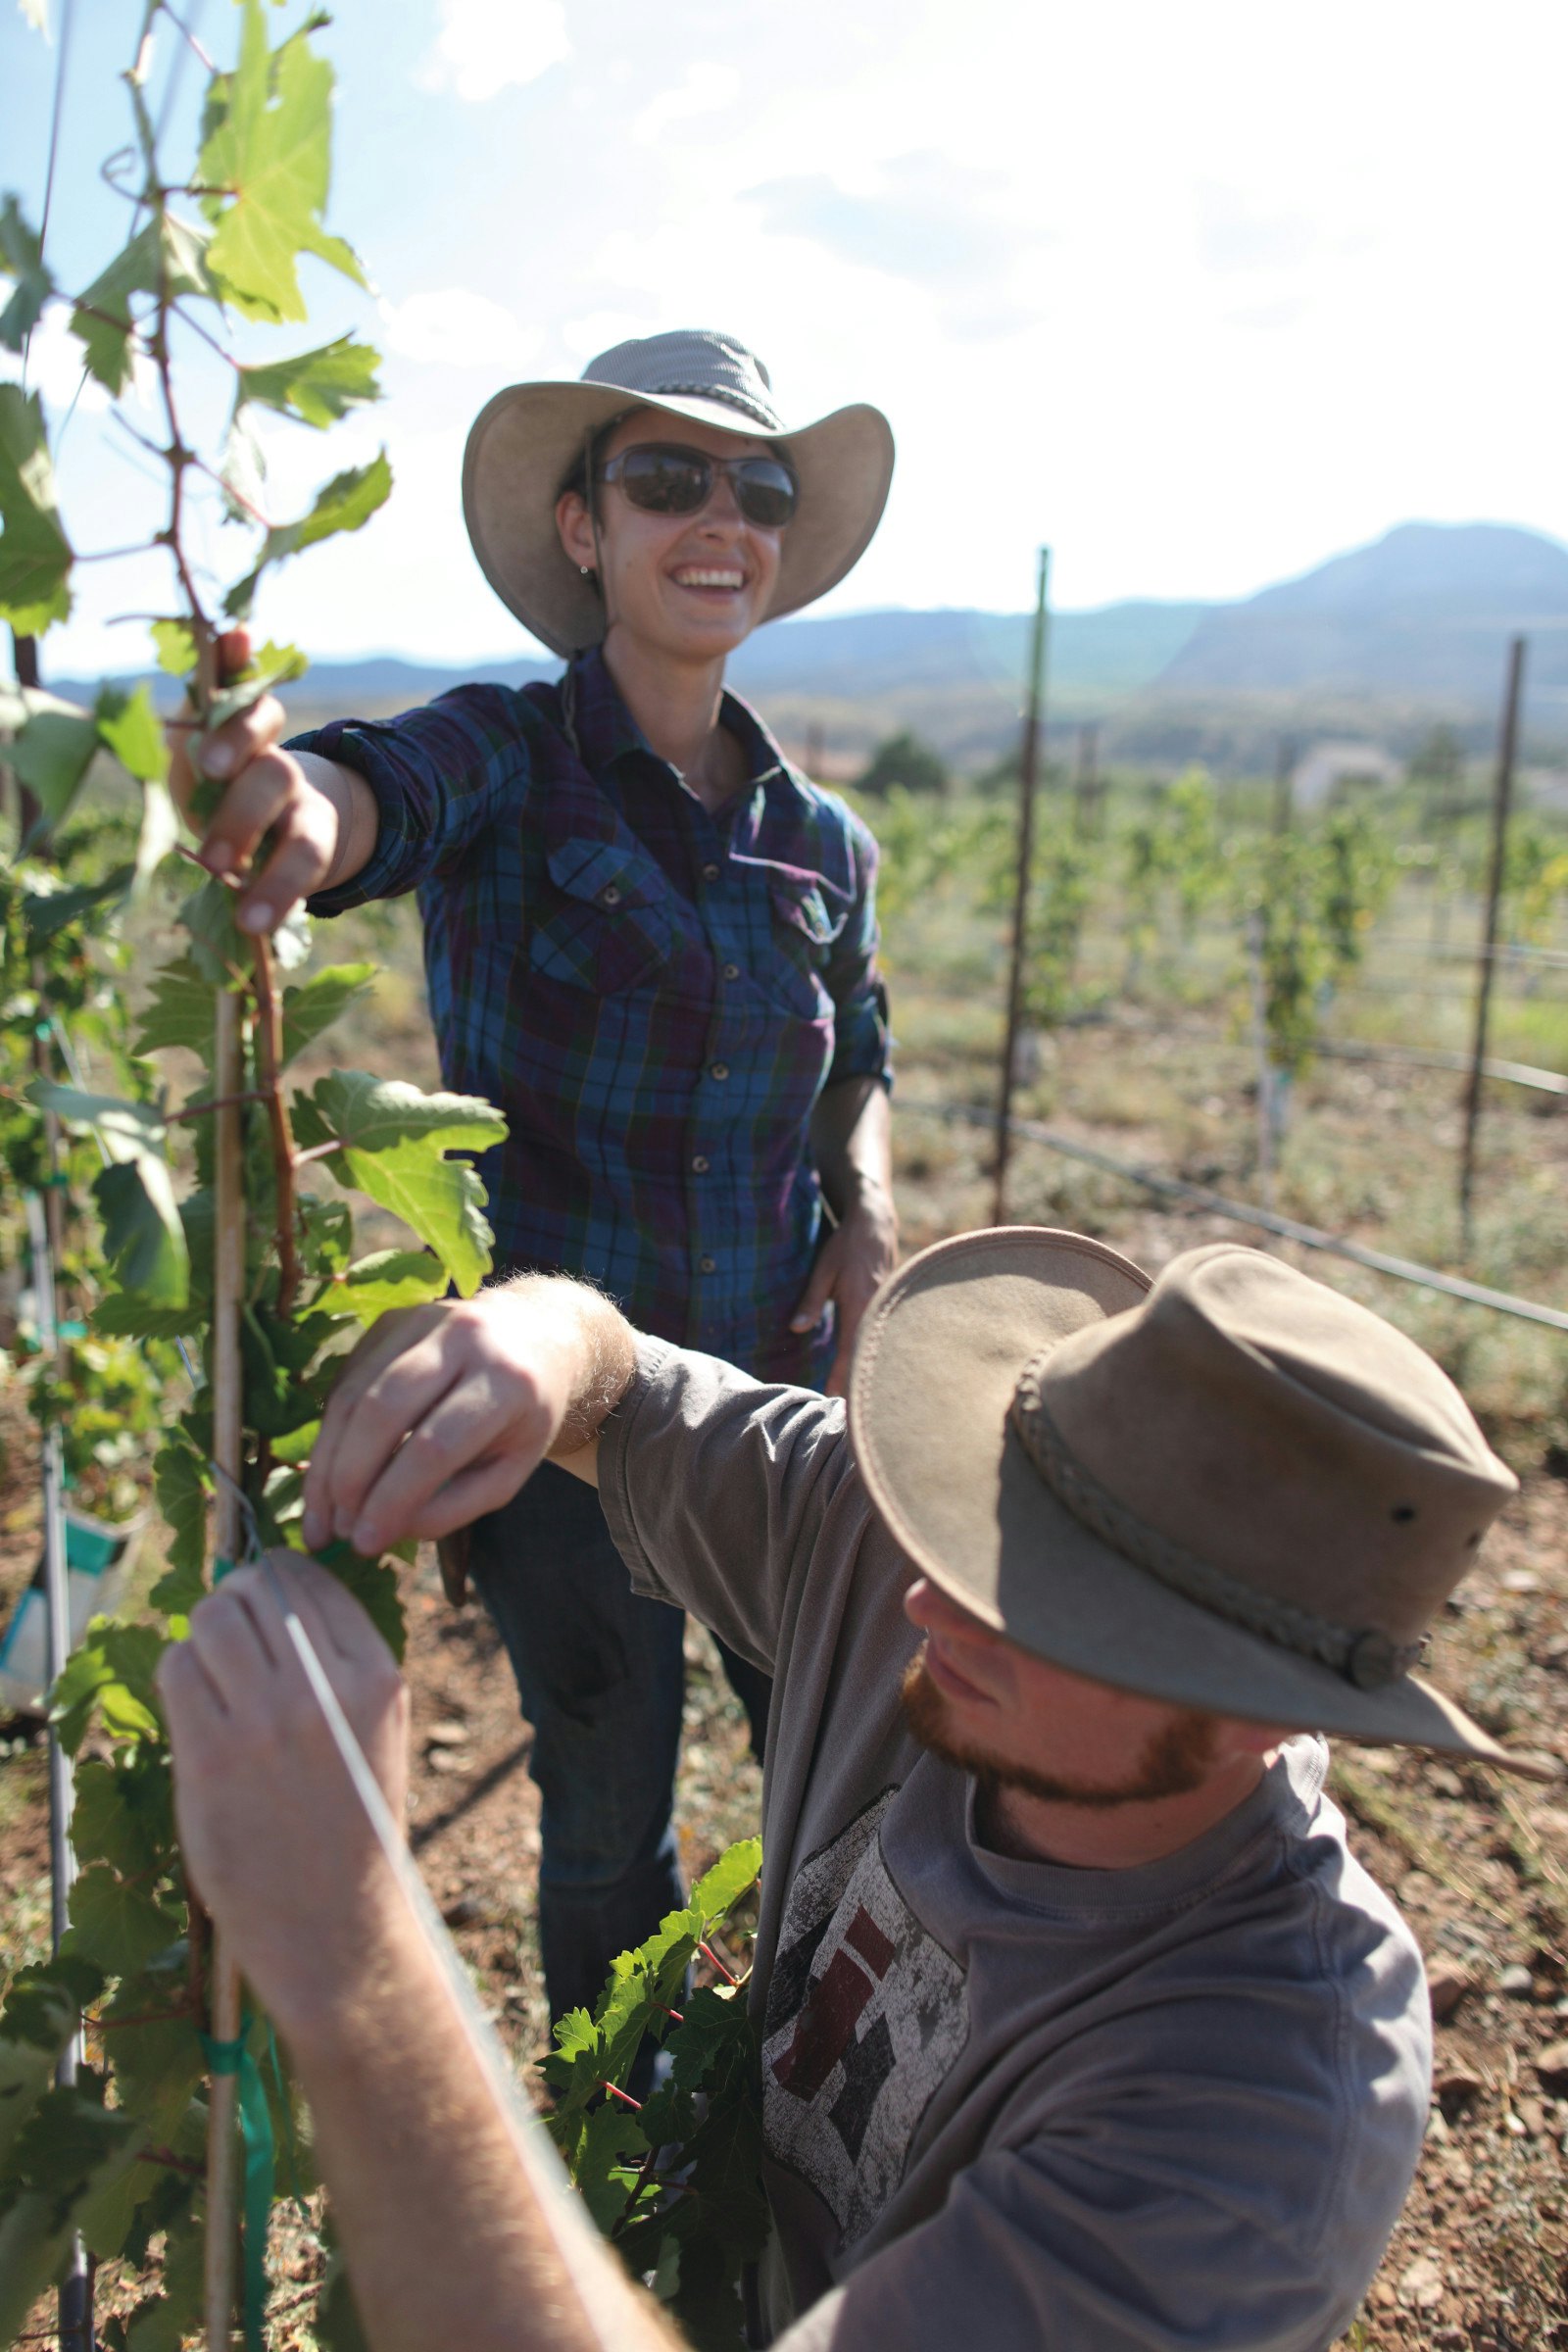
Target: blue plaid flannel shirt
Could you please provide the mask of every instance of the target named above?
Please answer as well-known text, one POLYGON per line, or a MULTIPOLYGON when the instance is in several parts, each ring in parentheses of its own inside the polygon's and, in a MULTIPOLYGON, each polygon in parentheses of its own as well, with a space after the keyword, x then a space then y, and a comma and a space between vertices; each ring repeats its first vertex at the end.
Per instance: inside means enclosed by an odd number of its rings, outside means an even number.
POLYGON ((809 1336, 787 1330, 818 1243, 822 1206, 808 1130, 822 1089, 857 1076, 890 1082, 886 997, 876 969, 875 842, 844 804, 794 770, 755 712, 726 693, 722 717, 745 751, 751 785, 711 816, 647 744, 595 650, 553 684, 465 686, 387 722, 338 721, 294 742, 360 771, 373 792, 381 819, 373 857, 353 882, 310 902, 318 915, 415 889, 423 918, 428 998, 446 1085, 493 1100, 508 1115, 510 1138, 480 1159, 501 1270, 563 1269, 594 1279, 646 1330, 777 1380, 819 1381, 832 1344, 829 1321, 809 1336))

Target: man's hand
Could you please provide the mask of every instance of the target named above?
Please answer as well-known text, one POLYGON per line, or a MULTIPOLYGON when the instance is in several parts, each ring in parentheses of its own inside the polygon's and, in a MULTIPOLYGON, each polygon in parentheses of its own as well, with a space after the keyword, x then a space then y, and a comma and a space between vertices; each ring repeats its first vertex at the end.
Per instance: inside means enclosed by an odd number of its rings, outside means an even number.
POLYGON ((873 1296, 896 1265, 898 1256, 898 1222, 891 1195, 876 1184, 864 1184, 858 1190, 853 1206, 824 1241, 790 1324, 793 1331, 804 1333, 814 1329, 830 1299, 836 1310, 836 1353, 824 1390, 829 1396, 846 1395, 855 1342, 862 1316, 873 1296))
POLYGON ((386 1313, 349 1356, 328 1403, 305 1482, 304 1536, 309 1546, 345 1537, 363 1554, 373 1555, 405 1538, 438 1539, 504 1505, 551 1451, 590 1479, 593 1463, 582 1457, 631 1378, 635 1348, 629 1326, 600 1294, 564 1279, 534 1278, 486 1291, 469 1301, 443 1302, 386 1313))
MULTIPOLYGON (((367 1958, 402 1901, 303 1671, 267 1575, 254 1567, 236 1570, 194 1610, 189 1639, 166 1651, 158 1676, 172 1750, 177 1827, 192 1881, 261 2000, 286 2034, 309 2030, 344 1988, 362 1980, 367 1958)), ((407 1773, 407 1695, 391 1654, 360 1605, 330 1575, 299 1554, 280 1550, 270 1557, 398 1820, 404 1817, 407 1773)))
MULTIPOLYGON (((310 756, 297 757, 277 748, 287 722, 282 703, 269 694, 214 731, 199 736, 185 723, 171 726, 171 790, 186 819, 200 829, 191 805, 204 777, 226 786, 202 838, 198 858, 214 875, 244 874, 265 838, 270 853, 260 872, 249 876, 235 907, 239 927, 254 934, 271 931, 312 892, 359 871, 374 847, 378 820, 375 802, 364 778, 337 763, 310 756)), ((233 629, 217 640, 220 680, 238 676, 251 659, 248 632, 233 629)))

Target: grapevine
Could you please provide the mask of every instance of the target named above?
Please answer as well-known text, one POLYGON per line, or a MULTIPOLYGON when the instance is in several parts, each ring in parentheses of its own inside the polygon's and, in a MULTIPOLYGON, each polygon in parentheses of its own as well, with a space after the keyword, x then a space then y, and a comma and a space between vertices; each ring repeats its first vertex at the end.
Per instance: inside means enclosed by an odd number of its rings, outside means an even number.
MULTIPOLYGON (((80 2233, 92 2258, 146 2270, 154 2238, 164 2241, 158 2283, 103 2338, 125 2352, 155 2352, 202 2325, 225 2336, 230 2246, 205 2228, 204 2166, 219 2187, 231 2170, 235 2072, 252 2068, 248 2129, 294 2148, 297 2180, 311 2185, 308 2134, 264 2019, 238 2023, 239 1992, 186 1886, 173 1835, 170 1768, 154 1680, 161 1653, 236 1546, 241 1519, 270 1544, 298 1543, 301 1478, 339 1351, 385 1308, 477 1288, 491 1261, 481 1181, 462 1152, 489 1150, 506 1130, 488 1103, 339 1069, 299 1091, 288 1071, 374 977, 363 964, 301 973, 305 926, 254 941, 235 928, 231 881, 208 878, 180 906, 183 950, 158 971, 134 1035, 109 1054, 79 926, 130 893, 157 894, 176 841, 163 728, 147 689, 105 688, 86 710, 23 687, 7 695, 8 761, 38 807, 38 831, 62 836, 89 774, 112 769, 141 788, 140 829, 122 866, 84 886, 13 863, 4 888, 23 920, 24 970, 8 970, 6 1150, 19 1180, 33 1184, 42 1123, 59 1122, 78 1199, 89 1177, 103 1233, 83 1350, 138 1350, 157 1369, 180 1341, 195 1371, 153 1464, 157 1501, 172 1538, 146 1621, 96 1620, 52 1695, 60 1739, 73 1753, 99 1735, 76 1773, 70 1930, 57 1955, 17 1975, 0 2020, 0 2326, 12 2337, 80 2233), (33 998, 74 1052, 94 1051, 92 1085, 41 1072, 22 1093, 15 1032, 33 998), (349 1201, 320 1188, 322 1176, 390 1209, 412 1230, 410 1246, 356 1258, 349 1201), (197 1057, 203 1075, 176 1104, 156 1057, 174 1048, 197 1057), (73 2083, 50 2085, 57 2059, 84 2023, 90 2060, 73 2083)), ((329 481, 302 517, 273 521, 257 498, 253 412, 265 408, 318 431, 377 395, 375 352, 348 337, 283 358, 252 359, 249 328, 304 319, 297 265, 307 255, 363 283, 353 251, 325 229, 332 76, 303 24, 272 46, 261 0, 244 0, 237 65, 209 76, 196 158, 177 183, 165 175, 148 97, 161 44, 187 37, 159 0, 148 0, 127 75, 136 161, 111 168, 131 214, 125 245, 79 293, 61 290, 18 198, 6 199, 0 250, 14 284, 0 337, 20 350, 49 303, 66 302, 84 365, 166 473, 166 514, 147 541, 167 554, 173 597, 152 631, 160 665, 184 685, 194 725, 215 725, 304 666, 295 649, 228 642, 229 675, 219 677, 219 629, 247 619, 262 573, 334 532, 361 527, 391 488, 385 454, 329 481), (188 424, 195 368, 223 371, 231 391, 224 445, 205 451, 188 424), (154 391, 163 430, 152 443, 125 397, 139 380, 154 391), (223 590, 206 549, 245 541, 223 590)), ((41 402, 10 383, 0 388, 0 617, 37 637, 71 613, 78 555, 60 507, 41 402)), ((401 1654, 402 1615, 390 1563, 342 1557, 335 1567, 401 1654)), ((261 2337, 266 2217, 253 2214, 246 2267, 248 2334, 261 2337)))

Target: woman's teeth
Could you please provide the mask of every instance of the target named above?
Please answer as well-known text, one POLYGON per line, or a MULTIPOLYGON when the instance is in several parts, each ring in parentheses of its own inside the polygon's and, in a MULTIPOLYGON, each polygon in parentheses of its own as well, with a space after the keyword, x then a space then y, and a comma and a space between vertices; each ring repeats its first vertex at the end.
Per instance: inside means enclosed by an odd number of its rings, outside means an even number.
POLYGON ((681 567, 673 575, 677 584, 695 587, 707 587, 737 590, 744 586, 743 575, 738 569, 702 569, 694 567, 681 567))

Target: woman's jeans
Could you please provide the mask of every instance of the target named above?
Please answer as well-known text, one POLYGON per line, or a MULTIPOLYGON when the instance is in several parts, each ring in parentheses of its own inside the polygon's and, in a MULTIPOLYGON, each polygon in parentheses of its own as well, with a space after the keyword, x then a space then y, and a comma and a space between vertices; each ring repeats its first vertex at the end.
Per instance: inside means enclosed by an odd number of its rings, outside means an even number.
MULTIPOLYGON (((686 1902, 670 1817, 684 1699, 683 1612, 634 1593, 593 1488, 546 1462, 507 1506, 472 1527, 468 1568, 513 1662, 524 1716, 535 1732, 529 1768, 542 1798, 539 1928, 547 1993, 553 2019, 576 2006, 595 2007, 613 1957, 651 1935, 664 1914, 686 1902)), ((760 1758, 770 1689, 766 1675, 721 1646, 729 1681, 748 1711, 754 1748, 760 1758)))

